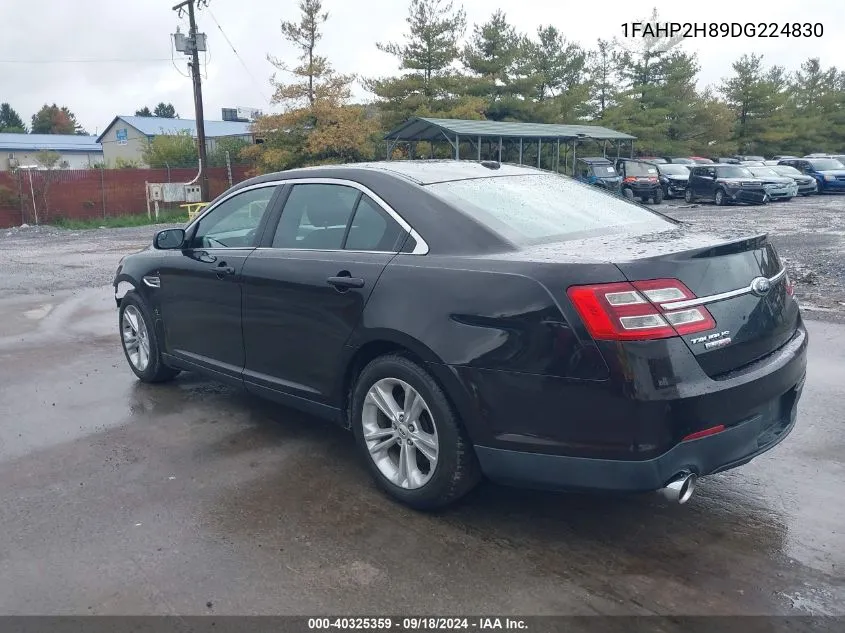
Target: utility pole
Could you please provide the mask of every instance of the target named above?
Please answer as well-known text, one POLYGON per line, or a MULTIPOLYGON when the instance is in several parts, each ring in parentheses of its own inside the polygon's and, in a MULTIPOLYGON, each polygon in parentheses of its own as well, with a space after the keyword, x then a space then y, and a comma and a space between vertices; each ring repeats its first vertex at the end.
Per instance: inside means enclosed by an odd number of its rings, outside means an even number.
POLYGON ((192 75, 199 160, 199 179, 202 201, 210 201, 207 167, 206 147, 200 65, 198 52, 205 49, 205 34, 197 34, 197 28, 195 18, 195 3, 203 4, 207 6, 208 0, 185 0, 173 7, 173 11, 178 11, 181 18, 186 6, 189 20, 189 33, 181 49, 177 31, 176 41, 177 41, 176 49, 191 56, 191 60, 188 64, 192 75))

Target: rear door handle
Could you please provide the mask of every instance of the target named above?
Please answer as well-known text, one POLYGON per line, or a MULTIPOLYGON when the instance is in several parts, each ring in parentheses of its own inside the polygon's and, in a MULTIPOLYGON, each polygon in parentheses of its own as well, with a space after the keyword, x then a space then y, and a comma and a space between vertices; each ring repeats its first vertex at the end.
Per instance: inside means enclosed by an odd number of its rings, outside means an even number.
POLYGON ((326 278, 327 283, 339 289, 358 288, 362 288, 365 284, 364 279, 360 278, 354 278, 350 276, 334 276, 326 278))

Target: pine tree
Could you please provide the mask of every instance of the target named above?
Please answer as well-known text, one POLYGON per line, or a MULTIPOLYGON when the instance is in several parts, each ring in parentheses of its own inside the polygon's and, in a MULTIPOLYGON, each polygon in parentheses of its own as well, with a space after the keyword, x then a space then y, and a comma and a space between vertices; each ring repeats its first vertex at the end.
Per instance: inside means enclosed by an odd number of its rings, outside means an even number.
POLYGON ((11 107, 9 103, 2 103, 0 106, 0 132, 11 133, 26 133, 26 127, 20 115, 11 107))

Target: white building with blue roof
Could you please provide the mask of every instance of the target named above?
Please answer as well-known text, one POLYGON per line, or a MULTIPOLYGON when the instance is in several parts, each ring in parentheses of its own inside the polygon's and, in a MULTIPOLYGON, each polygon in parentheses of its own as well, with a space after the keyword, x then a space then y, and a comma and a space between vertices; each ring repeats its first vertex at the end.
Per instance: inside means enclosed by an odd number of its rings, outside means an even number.
MULTIPOLYGON (((117 116, 95 140, 102 145, 106 165, 113 166, 118 158, 143 164, 143 152, 147 142, 160 135, 174 135, 187 132, 196 139, 196 120, 190 119, 131 116, 117 116)), ((207 151, 213 151, 217 140, 224 138, 236 138, 252 143, 253 137, 249 122, 205 120, 205 132, 207 143, 207 151)))
POLYGON ((61 167, 72 169, 87 169, 103 161, 103 148, 96 136, 79 135, 5 133, 0 133, 0 171, 10 171, 20 167, 40 166, 38 159, 39 152, 46 151, 55 152, 60 155, 59 163, 61 167))

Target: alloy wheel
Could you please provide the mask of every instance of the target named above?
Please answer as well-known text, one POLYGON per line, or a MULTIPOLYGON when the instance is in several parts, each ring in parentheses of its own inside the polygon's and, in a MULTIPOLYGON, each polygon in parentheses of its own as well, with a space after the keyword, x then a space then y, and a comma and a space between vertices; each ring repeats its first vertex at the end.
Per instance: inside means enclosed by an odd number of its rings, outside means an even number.
POLYGON ((150 341, 145 321, 139 309, 135 306, 130 304, 124 309, 121 326, 122 334, 122 340, 128 359, 136 370, 140 372, 145 371, 150 361, 150 341))
POLYGON ((406 382, 393 378, 383 378, 372 385, 365 398, 361 415, 363 435, 369 455, 383 476, 396 486, 406 489, 417 489, 423 487, 431 478, 437 466, 439 449, 438 433, 431 411, 420 393, 406 382))

